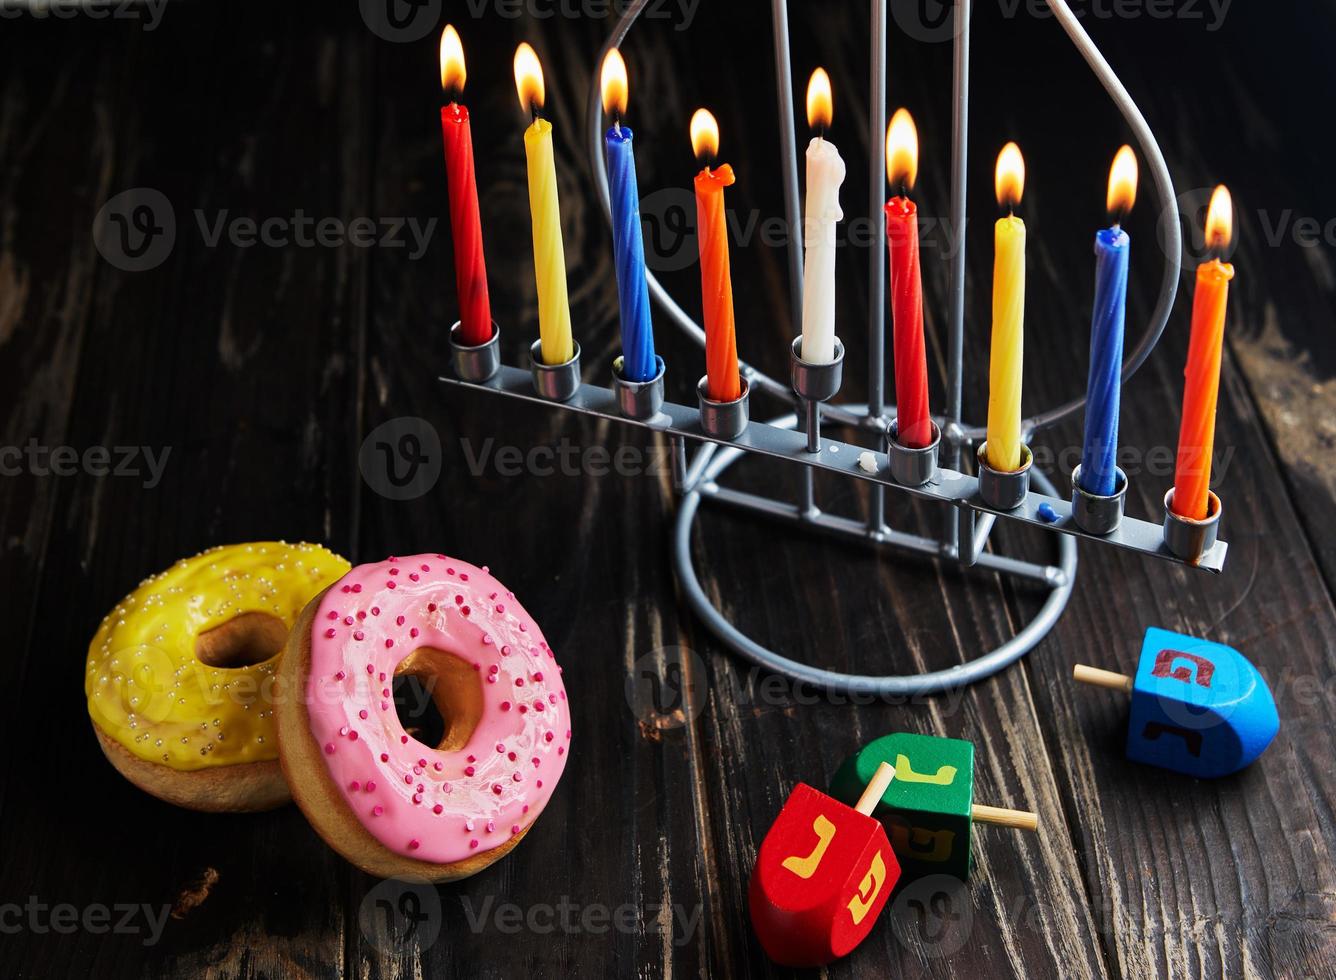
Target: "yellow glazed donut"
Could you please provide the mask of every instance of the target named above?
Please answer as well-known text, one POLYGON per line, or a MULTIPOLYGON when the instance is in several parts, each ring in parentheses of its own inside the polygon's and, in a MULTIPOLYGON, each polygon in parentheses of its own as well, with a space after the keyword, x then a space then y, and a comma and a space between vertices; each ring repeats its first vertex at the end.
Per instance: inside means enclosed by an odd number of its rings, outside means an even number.
POLYGON ((280 769, 273 711, 274 674, 289 631, 308 601, 350 570, 349 562, 317 545, 259 542, 212 548, 146 580, 105 617, 89 646, 85 684, 89 715, 102 750, 110 762, 132 783, 167 802, 202 811, 221 812, 267 810, 291 799, 280 769))

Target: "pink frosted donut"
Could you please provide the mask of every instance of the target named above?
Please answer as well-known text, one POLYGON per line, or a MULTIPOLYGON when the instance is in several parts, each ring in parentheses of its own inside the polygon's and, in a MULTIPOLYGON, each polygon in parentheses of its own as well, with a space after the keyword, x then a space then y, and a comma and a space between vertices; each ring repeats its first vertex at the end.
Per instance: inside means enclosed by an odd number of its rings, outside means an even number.
POLYGON ((416 874, 443 881, 474 873, 510 851, 542 811, 564 771, 572 726, 560 667, 536 624, 511 593, 485 569, 440 555, 418 555, 357 566, 309 604, 285 654, 282 672, 288 687, 304 696, 282 698, 278 714, 281 758, 296 800, 319 833, 349 860, 373 875, 416 874), (395 675, 416 674, 430 693, 446 724, 441 744, 429 746, 407 734, 397 715, 391 691, 395 675))

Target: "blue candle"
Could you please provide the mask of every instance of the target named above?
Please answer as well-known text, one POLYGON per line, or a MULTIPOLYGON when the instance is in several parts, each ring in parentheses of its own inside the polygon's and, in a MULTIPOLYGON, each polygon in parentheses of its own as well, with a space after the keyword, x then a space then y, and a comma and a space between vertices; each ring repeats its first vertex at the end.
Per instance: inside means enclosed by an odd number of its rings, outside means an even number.
POLYGON ((1125 318, 1125 307, 1130 237, 1116 224, 1095 235, 1096 277, 1095 301, 1092 316, 1090 361, 1080 484, 1088 493, 1111 497, 1116 491, 1116 465, 1125 318))
POLYGON ((616 278, 619 296, 624 380, 646 383, 657 374, 644 255, 638 191, 634 158, 632 129, 623 125, 614 125, 606 134, 606 158, 610 191, 616 278))

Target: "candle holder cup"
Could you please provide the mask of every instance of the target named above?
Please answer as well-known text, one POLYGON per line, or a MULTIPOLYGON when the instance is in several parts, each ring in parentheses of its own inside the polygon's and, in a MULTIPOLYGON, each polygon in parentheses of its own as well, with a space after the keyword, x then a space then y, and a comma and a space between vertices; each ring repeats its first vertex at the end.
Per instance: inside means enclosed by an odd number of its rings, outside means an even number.
POLYGON ((892 477, 899 485, 913 487, 922 486, 930 482, 937 474, 938 454, 941 438, 941 430, 935 422, 930 422, 933 437, 927 446, 916 448, 905 446, 899 442, 898 419, 892 421, 886 437, 886 447, 892 477))
POLYGON ((813 363, 803 359, 801 353, 802 337, 798 336, 791 344, 791 381, 793 389, 802 400, 809 402, 825 402, 837 394, 842 384, 843 363, 845 351, 839 338, 834 339, 834 359, 826 363, 813 363))
POLYGON ((1029 492, 1033 456, 1029 446, 1021 443, 1021 465, 1016 471, 1004 471, 996 470, 988 464, 986 453, 987 444, 985 440, 977 449, 978 473, 978 489, 980 497, 988 507, 1002 511, 1014 510, 1025 500, 1029 492))
POLYGON ((653 378, 642 382, 630 381, 623 376, 624 358, 620 356, 614 360, 612 375, 618 409, 623 416, 638 421, 646 421, 658 415, 664 403, 664 386, 665 364, 661 356, 656 355, 656 373, 653 378))
POLYGON ((462 322, 456 322, 449 330, 449 342, 453 369, 457 376, 466 382, 479 383, 491 380, 499 372, 501 365, 499 341, 500 333, 499 329, 494 322, 491 338, 483 344, 475 346, 462 345, 458 339, 462 326, 462 322))
POLYGON ((581 350, 578 342, 573 342, 574 353, 570 359, 560 364, 552 365, 545 364, 542 359, 541 350, 541 339, 534 342, 530 347, 531 370, 535 391, 546 399, 557 402, 568 402, 581 387, 581 375, 580 362, 581 350))
POLYGON ((1122 468, 1115 467, 1115 492, 1111 495, 1101 495, 1090 492, 1081 485, 1080 478, 1082 467, 1078 464, 1072 474, 1072 516, 1078 527, 1091 534, 1104 535, 1111 533, 1121 524, 1124 514, 1128 480, 1122 468))
POLYGON ((1220 498, 1212 491, 1208 491, 1208 513, 1205 519, 1197 520, 1177 514, 1173 509, 1174 488, 1170 487, 1164 498, 1165 513, 1164 542, 1170 552, 1182 560, 1195 564, 1215 548, 1223 507, 1220 498))
POLYGON ((708 435, 717 439, 730 440, 737 438, 749 425, 749 404, 750 386, 745 378, 740 378, 741 394, 737 399, 730 401, 717 401, 708 397, 708 376, 702 376, 697 386, 701 428, 708 435))

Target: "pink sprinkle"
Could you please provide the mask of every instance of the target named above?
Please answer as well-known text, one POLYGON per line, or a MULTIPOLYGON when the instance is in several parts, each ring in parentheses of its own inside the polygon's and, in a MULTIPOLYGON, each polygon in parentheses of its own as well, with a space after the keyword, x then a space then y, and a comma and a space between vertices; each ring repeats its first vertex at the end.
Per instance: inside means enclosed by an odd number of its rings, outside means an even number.
POLYGON ((470 614, 470 608, 466 605, 461 608, 461 612, 463 616, 468 617, 470 614))
POLYGON ((330 611, 327 615, 327 619, 332 620, 336 620, 338 617, 338 613, 335 611, 330 611))
POLYGON ((557 698, 555 694, 548 694, 548 703, 555 705, 557 702, 557 698))
POLYGON ((349 785, 349 792, 357 792, 360 788, 360 783, 356 780, 352 780, 349 785))
POLYGON ((462 605, 464 601, 463 595, 455 595, 455 601, 456 605, 462 605))
POLYGON ((420 842, 416 839, 412 839, 409 843, 409 848, 416 851, 420 846, 420 842))
POLYGON ((443 771, 443 765, 440 761, 433 764, 433 769, 438 772, 443 771))
POLYGON ((351 730, 348 736, 351 741, 356 741, 359 737, 356 730, 351 730))
POLYGON ((513 773, 512 779, 514 782, 518 782, 522 781, 521 773, 517 771, 517 772, 513 773))
POLYGON ((504 613, 504 604, 498 603, 494 606, 496 613, 504 613))
POLYGON ((420 567, 422 572, 430 572, 430 567, 426 564, 421 564, 420 567))
POLYGON ((475 826, 473 818, 467 818, 465 822, 465 829, 470 832, 473 831, 475 826))
POLYGON ((389 703, 382 701, 380 706, 382 711, 386 711, 389 710, 389 703))
POLYGON ((383 806, 379 805, 375 805, 371 811, 373 816, 379 816, 383 814, 384 810, 383 806))
POLYGON ((511 828, 511 834, 516 836, 519 832, 520 828, 518 824, 514 824, 511 828))
POLYGON ((372 606, 370 611, 373 616, 378 616, 380 613, 380 608, 377 606, 372 606))
POLYGON ((502 793, 503 789, 502 784, 498 783, 493 785, 493 790, 494 794, 499 795, 502 793))
POLYGON ((486 826, 486 832, 491 833, 495 831, 495 825, 494 821, 489 820, 486 826))
MULTIPOLYGON (((354 632, 353 636, 355 640, 360 641, 364 639, 364 635, 362 631, 359 630, 354 632)), ((370 664, 368 666, 368 673, 372 672, 370 664)))
POLYGON ((344 585, 340 588, 343 593, 347 593, 351 591, 350 585, 344 585))
POLYGON ((417 762, 418 766, 425 768, 428 762, 424 759, 420 758, 417 762))
POLYGON ((436 612, 438 607, 436 603, 433 602, 428 604, 427 608, 429 612, 436 612))
POLYGON ((515 685, 520 687, 524 686, 524 678, 515 678, 515 685))
POLYGON ((536 783, 537 788, 541 789, 543 785, 542 779, 538 779, 536 783))
POLYGON ((364 611, 359 611, 355 614, 358 621, 363 621, 366 619, 367 613, 364 611))
POLYGON ((324 747, 326 754, 330 754, 332 755, 335 751, 335 746, 332 742, 330 743, 326 743, 325 747, 324 747))
POLYGON ((507 700, 502 702, 500 706, 502 711, 507 711, 511 710, 511 702, 507 700))
POLYGON ((339 730, 340 736, 346 736, 349 730, 347 726, 342 726, 339 730))
POLYGON ((508 753, 508 758, 512 761, 516 760, 517 756, 515 752, 512 751, 508 753))
POLYGON ((361 709, 358 714, 360 719, 365 720, 369 717, 367 710, 361 709))
POLYGON ((542 700, 536 700, 533 706, 536 711, 543 711, 545 706, 542 700))
POLYGON ((380 753, 380 761, 384 763, 389 761, 389 757, 387 753, 380 753))
MULTIPOLYGON (((485 645, 492 645, 494 641, 490 634, 485 634, 482 639, 482 643, 485 645)), ((465 610, 465 614, 467 614, 467 610, 465 610)))
POLYGON ((486 679, 488 683, 492 683, 492 684, 496 683, 497 678, 495 674, 489 674, 486 679))
POLYGON ((489 673, 494 674, 498 673, 499 669, 498 665, 494 664, 489 667, 489 673))
POLYGON ((419 635, 419 630, 416 626, 410 629, 410 637, 415 638, 419 635))
POLYGON ((474 766, 470 765, 465 768, 465 776, 473 776, 476 770, 474 766))
POLYGON ((552 731, 548 731, 545 735, 545 741, 549 742, 553 741, 554 737, 554 733, 552 731))
POLYGON ((503 743, 497 743, 496 748, 497 753, 502 753, 505 751, 503 743))
POLYGON ((476 849, 479 843, 477 839, 472 839, 469 845, 470 849, 476 849))
POLYGON ((511 648, 507 643, 500 648, 500 652, 504 655, 508 656, 511 652, 511 648))
POLYGON ((520 714, 526 714, 528 711, 528 706, 523 704, 519 704, 519 710, 520 714))
POLYGON ((443 812, 443 806, 439 803, 432 806, 432 812, 438 815, 443 812))
POLYGON ((376 783, 370 779, 366 784, 365 787, 366 792, 374 792, 376 787, 376 783))
POLYGON ((360 593, 362 590, 362 585, 360 583, 352 585, 352 592, 356 593, 360 593))
POLYGON ((344 671, 340 670, 334 675, 336 680, 344 680, 346 676, 344 671))
POLYGON ((467 761, 470 763, 477 762, 476 757, 471 754, 467 756, 467 761))
POLYGON ((406 734, 401 736, 401 744, 406 744, 410 740, 406 734))
POLYGON ((396 589, 396 584, 393 580, 389 580, 386 584, 389 589, 396 589))
POLYGON ((532 757, 531 762, 535 768, 540 767, 541 761, 539 757, 532 757))
POLYGON ((420 581, 420 576, 415 572, 409 575, 410 579, 415 582, 420 581))
POLYGON ((448 575, 452 576, 456 574, 454 567, 447 567, 446 571, 448 575))
POLYGON ((384 646, 388 649, 394 647, 394 640, 386 638, 384 646))
POLYGON ((557 750, 558 757, 559 756, 564 755, 564 747, 559 746, 557 750))
MULTIPOLYGON (((366 670, 369 675, 374 674, 374 666, 369 663, 366 666, 366 670)), ((359 633, 354 635, 360 639, 361 634, 359 633)))
POLYGON ((405 783, 411 785, 413 781, 412 774, 405 774, 404 779, 405 783))
POLYGON ((460 575, 461 581, 468 581, 469 579, 468 573, 461 573, 460 575))
POLYGON ((382 672, 378 676, 378 681, 384 682, 387 678, 386 673, 382 672))
POLYGON ((422 800, 421 794, 415 793, 412 797, 412 802, 415 804, 421 804, 422 800))
POLYGON ((399 574, 399 568, 392 568, 388 571, 390 575, 394 576, 399 574))
POLYGON ((396 625, 400 626, 404 625, 405 619, 404 615, 399 615, 396 619, 396 625))
POLYGON ((533 673, 533 680, 540 682, 543 680, 543 675, 541 671, 538 671, 533 673))

